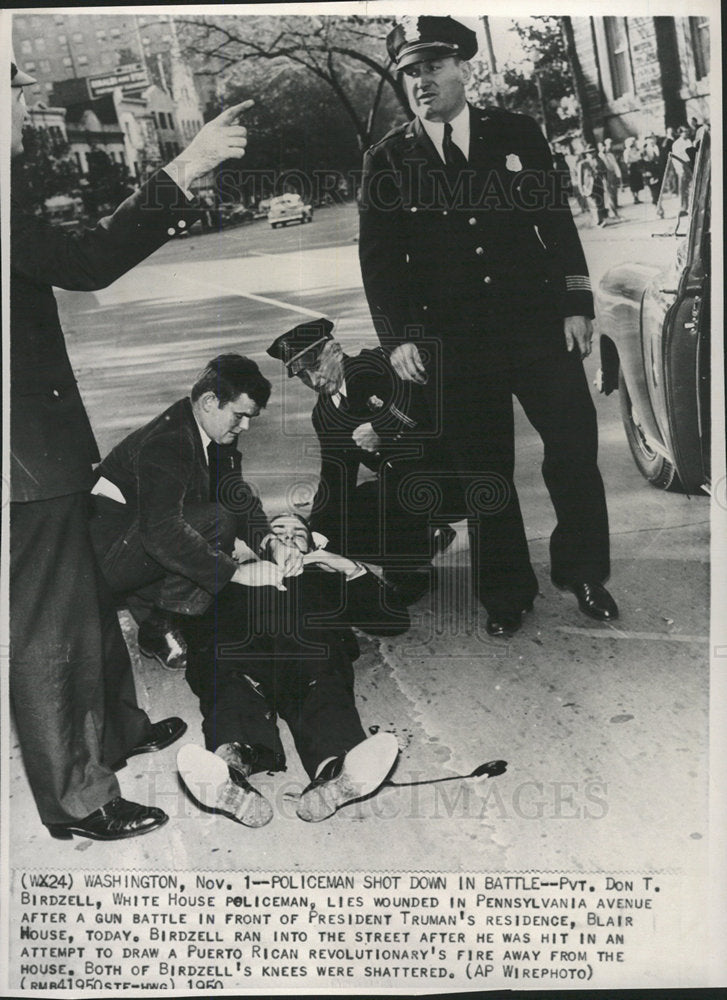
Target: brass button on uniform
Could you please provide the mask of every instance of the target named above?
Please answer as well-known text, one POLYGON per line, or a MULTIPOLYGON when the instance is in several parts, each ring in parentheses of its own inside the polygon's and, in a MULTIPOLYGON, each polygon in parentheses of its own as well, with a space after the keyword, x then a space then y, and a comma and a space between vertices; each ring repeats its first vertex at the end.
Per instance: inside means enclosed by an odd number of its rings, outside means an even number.
POLYGON ((474 226, 472 225, 476 225, 477 219, 474 217, 470 217, 468 221, 469 225, 474 226))
POLYGON ((179 228, 182 229, 186 228, 187 223, 184 219, 180 219, 178 223, 179 228))
POLYGON ((170 226, 167 230, 167 234, 170 236, 174 236, 176 232, 175 228, 171 227, 170 226))
POLYGON ((483 282, 488 285, 491 284, 492 280, 491 276, 488 275, 483 278, 483 282))
POLYGON ((58 397, 60 397, 60 393, 58 389, 53 389, 52 392, 53 396, 58 397))
POLYGON ((475 252, 478 256, 482 256, 484 253, 484 249, 482 246, 478 246, 477 248, 476 246, 475 252))

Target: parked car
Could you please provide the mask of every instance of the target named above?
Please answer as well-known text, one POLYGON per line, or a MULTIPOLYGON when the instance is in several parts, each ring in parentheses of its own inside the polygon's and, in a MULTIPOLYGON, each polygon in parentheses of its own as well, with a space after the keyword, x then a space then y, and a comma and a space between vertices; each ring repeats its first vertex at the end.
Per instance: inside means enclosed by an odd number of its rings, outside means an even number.
POLYGON ((43 216, 46 221, 68 232, 77 232, 81 231, 86 220, 81 199, 65 195, 57 195, 45 199, 43 216))
POLYGON ((691 493, 710 492, 710 282, 711 140, 707 130, 698 149, 688 214, 670 237, 675 241, 674 255, 666 269, 647 263, 620 264, 607 272, 599 285, 596 308, 601 358, 598 386, 607 395, 618 388, 622 418, 630 450, 641 473, 655 487, 691 493))
POLYGON ((219 206, 219 217, 221 225, 226 226, 230 226, 237 225, 253 221, 255 216, 253 210, 240 202, 222 202, 219 206))
POLYGON ((268 219, 273 229, 286 225, 290 222, 311 223, 313 216, 313 207, 309 204, 305 204, 300 195, 291 193, 279 196, 271 199, 268 219))

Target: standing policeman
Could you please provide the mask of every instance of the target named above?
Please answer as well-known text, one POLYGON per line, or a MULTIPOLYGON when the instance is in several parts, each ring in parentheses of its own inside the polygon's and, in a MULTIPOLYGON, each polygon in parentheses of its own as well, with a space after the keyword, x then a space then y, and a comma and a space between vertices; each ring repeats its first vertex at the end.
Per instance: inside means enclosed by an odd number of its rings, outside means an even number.
MULTIPOLYGON (((175 717, 152 724, 137 704, 130 661, 113 603, 93 553, 89 531, 89 490, 93 482, 92 464, 100 458, 66 350, 52 286, 81 290, 104 288, 198 218, 197 210, 188 208, 188 195, 180 188, 230 156, 243 156, 247 131, 234 120, 247 105, 238 105, 203 127, 182 156, 157 173, 109 217, 78 235, 68 234, 23 211, 15 197, 11 206, 11 309, 10 694, 25 767, 42 821, 53 835, 67 840, 75 834, 99 840, 113 840, 148 833, 168 820, 164 811, 123 800, 114 770, 133 755, 163 749, 182 735, 187 725, 175 717)), ((11 63, 12 110, 11 153, 14 164, 22 155, 26 109, 22 87, 36 82, 11 63)))
POLYGON ((609 574, 609 535, 603 485, 597 465, 597 422, 581 361, 591 350, 593 302, 585 260, 573 219, 546 142, 534 119, 495 108, 477 109, 466 103, 465 90, 477 44, 475 32, 449 17, 405 17, 387 37, 387 48, 402 77, 415 120, 394 130, 365 153, 359 243, 363 281, 377 333, 401 378, 425 381, 440 415, 443 441, 465 492, 474 587, 488 614, 487 631, 492 635, 511 635, 520 627, 523 611, 530 610, 537 590, 514 483, 513 392, 544 442, 543 475, 558 517, 550 545, 552 581, 574 592, 583 612, 601 621, 617 618, 617 606, 602 584, 609 574))

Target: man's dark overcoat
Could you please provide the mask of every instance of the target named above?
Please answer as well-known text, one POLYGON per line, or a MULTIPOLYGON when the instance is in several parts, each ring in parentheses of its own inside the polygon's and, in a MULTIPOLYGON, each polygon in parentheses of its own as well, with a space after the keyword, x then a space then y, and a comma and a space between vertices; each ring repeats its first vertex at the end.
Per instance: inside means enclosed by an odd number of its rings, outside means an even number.
POLYGON ((29 213, 13 197, 11 216, 10 334, 10 470, 11 486, 10 593, 11 697, 25 766, 41 817, 45 823, 63 823, 86 816, 120 793, 111 765, 148 733, 149 719, 137 706, 130 663, 112 600, 97 565, 89 537, 88 490, 94 479, 92 465, 100 458, 67 353, 52 287, 90 291, 105 287, 197 219, 183 193, 166 173, 159 172, 94 228, 70 235, 29 213))

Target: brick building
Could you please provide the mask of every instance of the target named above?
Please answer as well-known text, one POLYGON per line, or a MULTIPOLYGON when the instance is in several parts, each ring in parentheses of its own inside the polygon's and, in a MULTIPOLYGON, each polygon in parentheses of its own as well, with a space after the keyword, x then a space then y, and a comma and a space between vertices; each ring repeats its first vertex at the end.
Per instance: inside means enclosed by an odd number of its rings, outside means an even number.
POLYGON ((112 145, 108 140, 114 131, 113 158, 119 160, 118 142, 124 148, 123 160, 137 177, 150 168, 176 155, 193 137, 203 124, 202 108, 192 72, 181 57, 174 20, 168 15, 77 13, 69 8, 62 12, 13 15, 13 44, 18 65, 36 78, 38 83, 26 89, 29 107, 49 105, 73 109, 67 120, 69 127, 77 109, 101 100, 102 115, 84 119, 93 126, 87 129, 74 121, 72 151, 82 167, 86 162, 86 145, 93 147, 112 145))
POLYGON ((586 105, 583 112, 597 139, 610 137, 618 141, 630 135, 644 135, 651 131, 662 134, 667 126, 677 126, 695 117, 701 122, 710 120, 710 28, 707 17, 595 17, 571 19, 576 49, 585 85, 586 105))

